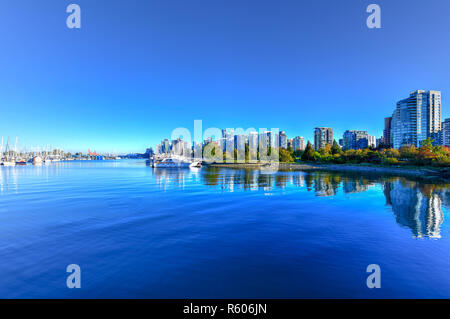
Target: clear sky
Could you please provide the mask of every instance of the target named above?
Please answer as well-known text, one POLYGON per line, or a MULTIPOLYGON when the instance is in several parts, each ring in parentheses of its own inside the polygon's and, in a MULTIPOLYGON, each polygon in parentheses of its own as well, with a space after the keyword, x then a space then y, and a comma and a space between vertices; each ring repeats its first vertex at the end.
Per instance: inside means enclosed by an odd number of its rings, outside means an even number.
POLYGON ((450 0, 309 0, 110 0, 21 0, 3 1, 0 10, 0 136, 18 136, 20 147, 51 145, 73 151, 96 150, 102 152, 142 152, 170 135, 174 128, 185 127, 193 130, 194 119, 203 120, 203 127, 234 128, 281 128, 291 137, 299 135, 311 140, 315 126, 333 127, 337 140, 346 129, 367 130, 378 137, 382 134, 383 118, 391 115, 397 101, 408 96, 410 91, 417 89, 433 89, 443 91, 443 119, 450 116, 450 0), (366 25, 366 8, 371 2, 381 5, 382 30, 368 29, 366 25), (82 28, 78 30, 66 28, 66 7, 71 3, 79 4, 82 11, 82 28))

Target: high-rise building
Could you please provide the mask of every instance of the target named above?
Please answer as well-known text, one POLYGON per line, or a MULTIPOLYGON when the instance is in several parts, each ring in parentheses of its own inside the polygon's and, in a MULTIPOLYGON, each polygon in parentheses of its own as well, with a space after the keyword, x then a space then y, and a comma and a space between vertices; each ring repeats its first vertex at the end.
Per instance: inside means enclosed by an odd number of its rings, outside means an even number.
POLYGON ((436 144, 438 144, 438 136, 441 129, 441 91, 431 91, 417 90, 410 93, 409 97, 398 102, 396 108, 393 113, 391 127, 391 138, 394 148, 399 148, 405 145, 413 145, 420 147, 422 142, 428 138, 434 139, 436 144))
POLYGON ((267 150, 269 146, 269 142, 267 132, 263 133, 259 133, 258 138, 258 145, 260 152, 262 149, 266 149, 267 150))
POLYGON ((373 147, 374 149, 377 145, 376 140, 377 140, 375 136, 369 135, 368 136, 368 147, 373 147))
POLYGON ((287 134, 286 136, 285 131, 281 131, 279 134, 279 147, 282 148, 286 149, 288 148, 287 141, 287 134))
POLYGON ((344 132, 343 139, 343 147, 345 150, 352 149, 354 150, 359 149, 363 149, 369 147, 369 136, 367 132, 365 131, 352 130, 348 130, 344 132))
POLYGON ((278 146, 278 140, 276 136, 277 134, 271 131, 267 131, 266 133, 267 135, 268 147, 273 148, 277 148, 278 146))
POLYGON ((450 147, 450 118, 447 118, 442 124, 442 145, 450 147))
POLYGON ((225 130, 222 130, 222 135, 226 134, 225 135, 225 151, 231 154, 234 152, 235 144, 234 136, 235 134, 233 129, 229 129, 225 130))
POLYGON ((241 150, 239 149, 244 149, 247 142, 248 137, 245 135, 235 135, 234 138, 234 144, 236 149, 241 150))
POLYGON ((291 138, 287 140, 287 144, 288 148, 293 148, 293 139, 291 138))
POLYGON ((225 151, 226 147, 226 138, 225 138, 221 137, 223 138, 218 139, 217 143, 219 147, 219 149, 223 152, 225 151))
POLYGON ((292 146, 294 151, 298 151, 298 150, 302 151, 305 150, 305 146, 304 139, 303 137, 298 136, 293 139, 293 144, 292 146))
POLYGON ((317 152, 319 149, 324 148, 326 144, 328 144, 332 145, 333 143, 333 130, 330 128, 320 127, 316 127, 314 133, 314 147, 317 152))
POLYGON ((170 150, 170 143, 168 139, 164 139, 161 143, 159 147, 159 153, 162 154, 169 154, 170 150))
POLYGON ((252 152, 256 153, 258 149, 258 132, 254 131, 253 131, 249 133, 248 141, 249 147, 249 148, 252 152))
POLYGON ((378 148, 383 145, 384 145, 384 136, 381 137, 376 139, 376 148, 378 148))
POLYGON ((390 147, 392 142, 391 141, 391 129, 392 117, 388 117, 384 119, 384 126, 383 137, 383 141, 382 141, 385 146, 386 147, 390 147))

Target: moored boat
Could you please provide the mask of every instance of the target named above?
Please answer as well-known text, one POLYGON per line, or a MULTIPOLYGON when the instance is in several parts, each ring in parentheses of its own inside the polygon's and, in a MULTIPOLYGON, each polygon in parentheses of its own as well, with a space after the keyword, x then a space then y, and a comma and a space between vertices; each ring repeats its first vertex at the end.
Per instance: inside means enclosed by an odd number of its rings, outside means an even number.
POLYGON ((15 162, 11 161, 5 161, 1 163, 1 165, 6 166, 15 166, 16 164, 15 162))
POLYGON ((154 162, 153 165, 154 168, 189 168, 191 164, 191 162, 180 158, 173 157, 169 157, 167 158, 162 159, 164 160, 154 162))
POLYGON ((32 163, 35 164, 41 164, 42 162, 42 158, 39 156, 34 156, 32 159, 32 163))
POLYGON ((27 164, 26 160, 24 159, 17 159, 15 162, 16 165, 22 165, 22 166, 27 164))
POLYGON ((153 158, 153 157, 146 161, 147 165, 150 165, 155 168, 200 168, 201 166, 201 161, 193 161, 190 159, 184 157, 178 156, 171 156, 173 157, 169 157, 161 159, 157 159, 153 158))

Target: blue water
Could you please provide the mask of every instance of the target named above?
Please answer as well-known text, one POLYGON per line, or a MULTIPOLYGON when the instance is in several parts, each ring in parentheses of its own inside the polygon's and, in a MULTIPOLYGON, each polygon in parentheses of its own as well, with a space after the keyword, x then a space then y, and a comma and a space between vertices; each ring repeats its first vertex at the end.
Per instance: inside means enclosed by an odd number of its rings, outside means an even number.
POLYGON ((401 177, 350 175, 334 173, 277 172, 274 176, 253 171, 222 169, 178 170, 154 170, 141 161, 119 161, 58 163, 48 166, 0 167, 0 298, 414 298, 450 298, 450 227, 447 219, 450 200, 449 185, 412 180, 401 177), (369 289, 366 285, 366 266, 377 263, 381 268, 381 289, 369 289), (66 266, 77 263, 81 268, 81 289, 66 288, 66 266))

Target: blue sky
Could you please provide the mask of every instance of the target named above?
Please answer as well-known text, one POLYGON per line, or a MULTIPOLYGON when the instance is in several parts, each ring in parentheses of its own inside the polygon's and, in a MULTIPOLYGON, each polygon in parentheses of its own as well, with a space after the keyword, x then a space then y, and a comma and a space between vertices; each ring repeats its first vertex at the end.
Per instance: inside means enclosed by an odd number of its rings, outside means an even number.
POLYGON ((226 0, 126 0, 106 1, 77 0, 3 1, 0 12, 0 136, 18 136, 21 147, 50 145, 72 151, 85 151, 89 148, 104 152, 136 152, 155 145, 178 127, 193 129, 194 119, 203 119, 203 127, 281 128, 291 137, 299 135, 311 140, 314 126, 332 127, 338 140, 346 129, 368 130, 371 135, 381 136, 383 127, 383 119, 391 114, 397 101, 408 96, 409 92, 416 89, 441 89, 443 96, 443 118, 449 117, 450 72, 450 2, 446 0, 397 0, 393 1, 333 0, 226 0), (382 29, 376 30, 366 28, 366 7, 371 3, 380 4, 382 11, 382 29), (66 7, 71 3, 79 4, 82 11, 82 28, 78 30, 66 28, 66 7))

